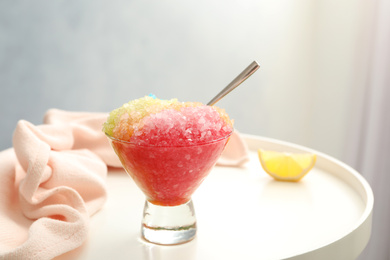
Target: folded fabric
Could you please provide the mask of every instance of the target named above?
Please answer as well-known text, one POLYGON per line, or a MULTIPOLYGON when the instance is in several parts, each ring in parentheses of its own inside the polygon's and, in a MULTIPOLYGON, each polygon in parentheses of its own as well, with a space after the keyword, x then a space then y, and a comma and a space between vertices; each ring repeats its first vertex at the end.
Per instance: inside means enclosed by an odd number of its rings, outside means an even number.
MULTIPOLYGON (((107 166, 116 167, 121 167, 120 161, 114 153, 101 129, 103 123, 108 115, 104 113, 91 113, 71 112, 53 109, 47 112, 44 118, 44 124, 36 126, 24 120, 19 121, 16 127, 13 138, 13 148, 0 152, 0 259, 50 259, 81 246, 87 237, 89 218, 102 207, 106 199, 105 179, 107 174, 107 166)), ((222 165, 237 166, 243 164, 247 159, 247 150, 238 133, 234 133, 219 162, 222 165)))
POLYGON ((217 165, 224 166, 232 166, 237 167, 242 165, 249 161, 248 153, 248 149, 246 144, 242 139, 238 131, 236 129, 235 131, 230 138, 228 143, 227 144, 225 149, 222 154, 218 160, 217 165))

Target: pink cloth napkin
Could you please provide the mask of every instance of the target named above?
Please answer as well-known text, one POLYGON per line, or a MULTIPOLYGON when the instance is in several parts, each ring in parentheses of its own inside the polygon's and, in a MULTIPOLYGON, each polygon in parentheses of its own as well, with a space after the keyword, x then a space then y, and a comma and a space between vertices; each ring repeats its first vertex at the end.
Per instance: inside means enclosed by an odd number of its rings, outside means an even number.
MULTIPOLYGON (((24 120, 19 121, 16 127, 13 138, 13 148, 0 152, 0 259, 51 259, 80 246, 86 240, 89 226, 89 218, 102 207, 106 199, 105 179, 107 174, 107 166, 116 167, 121 167, 120 163, 101 130, 103 122, 108 118, 106 113, 91 113, 71 112, 52 109, 47 112, 44 119, 44 124, 36 126, 24 120)), ((248 160, 246 146, 236 132, 232 137, 218 163, 222 165, 235 166, 241 165, 248 160)))

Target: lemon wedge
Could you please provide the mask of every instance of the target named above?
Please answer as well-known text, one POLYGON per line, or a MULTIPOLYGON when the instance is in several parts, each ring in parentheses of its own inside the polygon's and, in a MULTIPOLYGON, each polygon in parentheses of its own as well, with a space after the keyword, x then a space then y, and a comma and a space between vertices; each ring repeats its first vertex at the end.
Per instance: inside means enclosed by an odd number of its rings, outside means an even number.
POLYGON ((264 170, 271 176, 275 179, 279 181, 289 181, 296 182, 300 180, 312 169, 315 164, 316 160, 316 155, 312 153, 289 153, 273 151, 266 151, 259 148, 258 153, 260 162, 264 170))

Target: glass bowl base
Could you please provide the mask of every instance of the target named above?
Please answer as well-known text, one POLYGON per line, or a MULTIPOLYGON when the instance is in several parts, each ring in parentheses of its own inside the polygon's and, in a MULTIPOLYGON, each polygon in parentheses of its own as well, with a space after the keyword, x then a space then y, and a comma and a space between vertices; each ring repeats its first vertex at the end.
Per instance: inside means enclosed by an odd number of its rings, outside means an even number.
POLYGON ((162 245, 173 245, 185 243, 190 241, 195 238, 196 232, 196 228, 190 228, 186 230, 159 230, 153 229, 143 226, 142 225, 142 230, 141 228, 143 238, 149 242, 162 245))
POLYGON ((192 199, 188 202, 178 206, 161 206, 155 205, 147 201, 145 203, 141 232, 144 239, 155 244, 168 245, 182 244, 191 241, 195 237, 197 228, 196 225, 196 219, 192 199))

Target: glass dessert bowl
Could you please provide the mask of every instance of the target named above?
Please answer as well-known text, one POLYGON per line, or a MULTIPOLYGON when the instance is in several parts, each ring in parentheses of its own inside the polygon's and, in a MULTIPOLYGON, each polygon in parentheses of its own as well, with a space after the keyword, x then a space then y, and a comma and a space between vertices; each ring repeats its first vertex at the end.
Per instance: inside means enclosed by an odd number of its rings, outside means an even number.
POLYGON ((197 230, 196 223, 196 218, 193 203, 191 199, 192 195, 209 173, 215 164, 225 147, 231 134, 206 143, 178 146, 156 146, 135 144, 127 141, 119 140, 107 134, 111 144, 126 171, 145 195, 146 199, 143 214, 141 231, 143 238, 152 243, 167 245, 179 244, 187 242, 194 238, 197 230))
POLYGON ((196 219, 191 196, 209 173, 224 149, 233 131, 233 123, 223 109, 194 102, 179 102, 175 99, 169 100, 162 100, 150 96, 131 101, 112 111, 103 126, 103 130, 126 171, 145 195, 146 199, 142 223, 142 235, 146 240, 154 243, 167 245, 184 243, 193 239, 196 233, 196 219))

